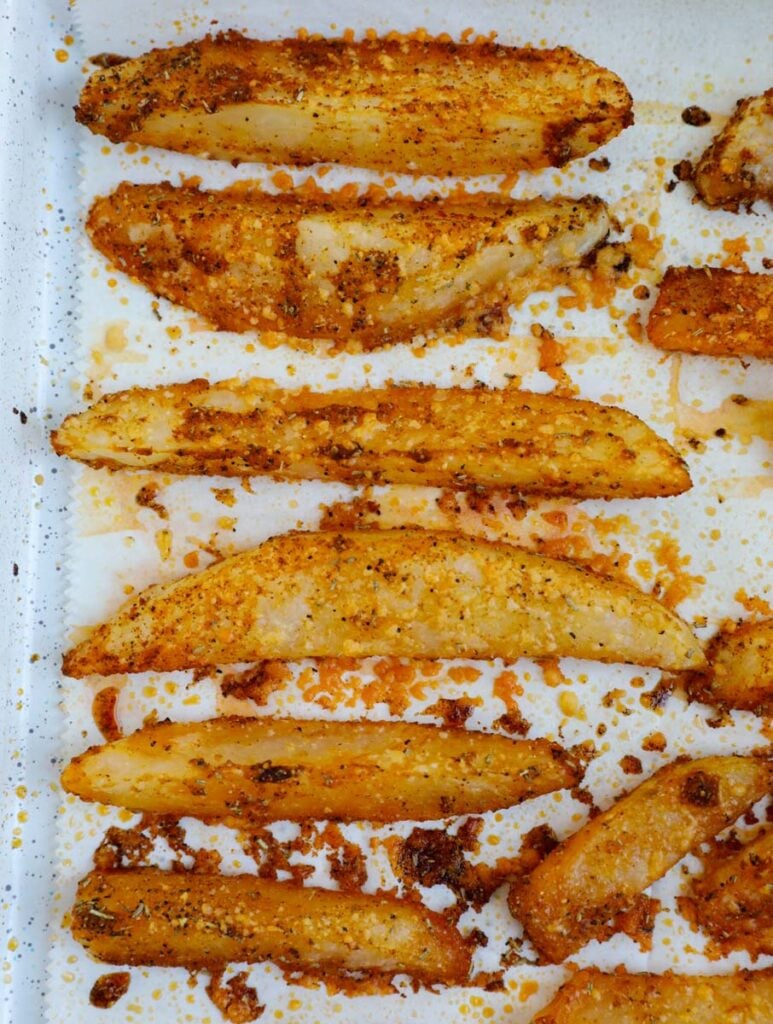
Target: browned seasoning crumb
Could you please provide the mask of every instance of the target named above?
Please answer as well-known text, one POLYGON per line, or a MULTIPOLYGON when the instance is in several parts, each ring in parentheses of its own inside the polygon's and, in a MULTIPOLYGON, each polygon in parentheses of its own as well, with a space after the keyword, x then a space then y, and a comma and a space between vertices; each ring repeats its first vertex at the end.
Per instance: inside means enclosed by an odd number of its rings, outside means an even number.
POLYGON ((227 982, 223 982, 223 971, 212 973, 206 988, 207 995, 229 1024, 247 1024, 259 1018, 264 1012, 265 1006, 260 1003, 256 989, 246 983, 249 976, 246 971, 241 971, 230 978, 227 982))
POLYGON ((665 736, 662 732, 654 732, 642 740, 641 745, 642 749, 646 751, 652 751, 661 752, 665 750, 667 746, 667 740, 665 736))
POLYGON ((643 771, 643 767, 640 759, 633 755, 624 755, 620 760, 619 764, 625 774, 631 775, 634 774, 641 774, 643 771))
POLYGON ((763 257, 762 264, 763 268, 768 270, 773 269, 773 258, 769 257, 763 257))
POLYGON ((647 300, 650 296, 650 292, 646 285, 641 284, 636 286, 633 290, 633 294, 635 298, 641 300, 647 300))
POLYGON ((130 59, 124 56, 109 52, 103 52, 90 57, 89 62, 100 68, 105 69, 111 68, 123 63, 130 59))
POLYGON ((682 121, 686 124, 697 127, 707 125, 711 120, 711 115, 704 109, 696 105, 691 105, 684 109, 681 114, 682 121))
POLYGON ((241 672, 225 674, 220 682, 221 691, 224 697, 229 696, 243 700, 251 700, 260 705, 266 705, 272 693, 287 683, 291 677, 291 673, 285 664, 277 661, 263 661, 251 668, 241 672))
POLYGON ((129 988, 131 977, 130 972, 113 972, 100 976, 94 983, 89 994, 89 1001, 95 1008, 110 1008, 125 995, 129 988))
POLYGON ((117 719, 116 709, 121 690, 114 686, 108 686, 98 691, 95 695, 92 702, 92 716, 96 725, 106 740, 112 741, 122 738, 123 732, 117 719))
POLYGON ((594 170, 600 172, 605 172, 610 169, 611 164, 609 159, 606 157, 591 157, 589 160, 589 167, 594 170))
POLYGON ((158 484, 154 482, 150 482, 139 489, 135 496, 135 501, 139 506, 148 508, 155 512, 160 518, 165 519, 169 518, 167 509, 163 505, 156 501, 160 489, 158 484))
POLYGON ((220 503, 228 507, 233 507, 236 503, 236 497, 233 488, 219 488, 213 487, 211 490, 216 500, 220 503))
POLYGON ((694 169, 691 161, 687 159, 683 159, 674 165, 672 169, 677 181, 688 181, 692 180, 694 169))
POLYGON ((700 807, 718 806, 719 800, 719 779, 715 776, 702 771, 696 771, 687 777, 684 782, 682 792, 683 799, 689 804, 700 807))
POLYGON ((463 729, 475 706, 475 702, 464 696, 459 698, 441 698, 425 709, 425 713, 441 717, 446 728, 453 729, 463 729))

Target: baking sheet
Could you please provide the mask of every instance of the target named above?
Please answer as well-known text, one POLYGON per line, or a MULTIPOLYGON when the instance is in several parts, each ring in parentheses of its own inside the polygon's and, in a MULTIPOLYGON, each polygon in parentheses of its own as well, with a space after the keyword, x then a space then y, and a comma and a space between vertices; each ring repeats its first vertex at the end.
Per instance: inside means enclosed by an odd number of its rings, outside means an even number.
MULTIPOLYGON (((93 394, 141 383, 252 374, 287 385, 360 386, 394 380, 504 385, 516 373, 525 387, 546 391, 553 383, 539 371, 529 325, 537 319, 570 343, 566 369, 585 397, 626 405, 686 451, 696 487, 669 501, 549 503, 522 520, 464 512, 455 525, 529 544, 533 535, 561 534, 542 514, 560 508, 590 545, 613 556, 619 544, 641 585, 687 583, 686 574, 703 576, 678 608, 688 620, 707 616, 706 636, 723 617, 744 615, 743 596, 767 594, 769 448, 756 436, 706 441, 695 452, 680 431, 711 433, 717 411, 731 394, 761 397, 770 393, 770 370, 760 365, 663 355, 630 339, 624 325, 630 312, 642 307, 629 293, 616 296, 617 320, 604 311, 562 313, 534 296, 516 314, 511 341, 392 348, 365 356, 321 356, 284 347, 265 349, 252 338, 202 331, 191 316, 160 302, 156 319, 147 293, 108 270, 101 257, 73 238, 80 266, 80 322, 72 405, 77 404, 87 382, 93 394), (676 537, 682 566, 662 547, 670 536, 676 537)), ((595 191, 608 199, 629 230, 634 219, 663 237, 662 263, 720 258, 723 239, 747 237, 747 263, 756 270, 771 239, 764 217, 713 213, 691 205, 684 185, 669 195, 662 189, 674 160, 699 153, 737 97, 765 87, 764 7, 749 4, 747 18, 712 10, 711 31, 700 50, 693 41, 699 7, 705 21, 707 5, 685 5, 665 19, 665 4, 628 10, 620 23, 611 20, 612 5, 553 4, 519 8, 516 27, 511 4, 460 4, 451 12, 393 3, 385 14, 375 4, 275 5, 206 4, 198 18, 178 4, 134 4, 130 25, 118 5, 77 2, 78 39, 69 49, 74 61, 96 51, 132 52, 200 35, 210 25, 244 28, 256 36, 283 36, 302 26, 328 34, 351 28, 413 29, 419 20, 431 31, 498 30, 500 41, 570 45, 620 73, 637 99, 637 125, 605 148, 613 167, 602 176, 580 160, 564 171, 520 177, 513 194, 595 191), (709 129, 687 128, 678 111, 695 101, 716 114, 709 129)), ((72 485, 67 624, 70 630, 101 619, 122 601, 126 590, 189 571, 184 560, 194 550, 205 564, 204 543, 223 551, 243 549, 278 531, 318 523, 320 505, 349 499, 357 492, 340 485, 253 483, 251 495, 229 480, 178 480, 160 475, 110 476, 86 470, 68 470, 72 485), (152 476, 170 520, 135 505, 134 494, 152 476), (226 509, 211 488, 232 487, 237 505, 226 509)), ((658 681, 658 672, 564 661, 565 685, 547 687, 533 662, 513 666, 526 691, 518 701, 535 734, 559 738, 567 745, 593 738, 601 751, 585 781, 601 807, 635 781, 618 767, 623 753, 638 755, 646 773, 677 755, 752 749, 762 741, 757 719, 737 712, 730 727, 712 728, 710 711, 673 696, 660 712, 646 709, 638 698, 658 681), (643 741, 662 732, 666 750, 642 750, 643 741), (622 689, 616 709, 604 707, 604 694, 622 689)), ((506 972, 504 993, 475 988, 356 998, 288 985, 274 967, 258 964, 250 973, 269 1014, 296 1020, 414 1020, 447 1018, 529 1020, 565 976, 565 969, 519 966, 506 972)), ((58 874, 49 980, 49 1019, 58 1021, 104 1019, 104 1012, 88 1007, 88 988, 105 968, 88 960, 57 921, 106 826, 126 823, 123 815, 65 799, 59 821, 58 874)), ((80 129, 82 203, 125 178, 138 181, 198 174, 208 186, 256 176, 270 189, 273 171, 252 165, 234 168, 155 151, 110 145, 80 129)), ((651 893, 664 901, 649 957, 624 936, 586 948, 574 961, 636 968, 702 970, 702 938, 686 930, 673 906, 682 876, 678 865, 651 893)), ((180 673, 123 680, 119 714, 124 728, 134 728, 153 709, 161 716, 202 718, 225 707, 214 684, 180 673)), ((217 1019, 200 979, 189 987, 185 971, 135 970, 129 994, 109 1012, 115 1021, 217 1019)), ((481 860, 514 853, 525 830, 546 820, 563 836, 577 827, 588 809, 565 794, 485 817, 481 860)), ((491 685, 504 666, 467 663, 448 667, 411 697, 404 716, 427 722, 425 708, 442 695, 482 698, 470 725, 487 728, 504 710, 491 685)), ((259 710, 319 717, 384 717, 396 708, 369 700, 365 686, 349 680, 355 697, 340 706, 303 676, 259 710)), ((70 756, 99 738, 90 720, 90 684, 63 680, 63 755, 70 756)), ((376 492, 387 520, 446 524, 437 493, 390 487, 376 492)), ((463 927, 485 927, 491 938, 476 966, 492 970, 510 938, 520 935, 499 894, 481 914, 465 913, 463 927)), ((248 870, 250 862, 231 834, 191 823, 191 836, 225 852, 224 870, 248 870)), ((382 829, 348 826, 341 831, 363 846, 412 829, 403 824, 382 829)), ((386 856, 369 850, 369 888, 393 883, 386 856)), ((323 181, 331 189, 348 180, 378 180, 378 176, 334 168, 323 181)), ((454 183, 422 180, 417 192, 446 188, 454 183)), ((470 187, 497 187, 498 179, 476 179, 470 187)), ((443 906, 449 893, 431 892, 427 900, 443 906)), ((359 675, 366 685, 373 667, 366 664, 359 675)), ((414 183, 393 175, 403 191, 414 183)), ((298 182, 311 172, 292 172, 298 182)))

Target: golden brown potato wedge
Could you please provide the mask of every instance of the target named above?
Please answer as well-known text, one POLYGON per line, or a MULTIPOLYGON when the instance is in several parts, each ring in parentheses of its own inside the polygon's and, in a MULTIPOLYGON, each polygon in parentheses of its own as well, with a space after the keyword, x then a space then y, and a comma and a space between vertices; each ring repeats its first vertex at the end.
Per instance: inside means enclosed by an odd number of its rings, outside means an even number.
POLYGON ((700 158, 694 171, 694 181, 698 195, 707 205, 737 212, 742 205, 749 206, 759 199, 773 204, 773 89, 769 89, 765 94, 741 100, 726 125, 700 158))
POLYGON ((553 999, 534 1019, 533 1024, 769 1024, 773 995, 773 970, 741 971, 728 975, 697 975, 605 973, 595 969, 585 969, 574 974, 553 999))
POLYGON ((232 32, 157 51, 94 71, 83 90, 75 116, 92 131, 116 142, 131 141, 218 159, 304 165, 316 162, 337 162, 400 172, 448 175, 503 173, 563 164, 598 148, 633 122, 631 97, 619 77, 568 49, 518 49, 493 43, 471 45, 406 38, 367 39, 359 42, 317 39, 252 40, 232 32))
POLYGON ((418 530, 357 531, 286 534, 175 582, 150 587, 130 601, 64 656, 64 672, 71 676, 180 669, 258 660, 335 656, 475 657, 494 658, 573 656, 678 669, 703 666, 703 651, 685 623, 652 597, 627 584, 602 577, 569 562, 543 557, 506 544, 449 533, 418 530))
POLYGON ((614 919, 632 909, 639 895, 687 853, 726 827, 769 791, 773 776, 770 762, 747 757, 717 756, 668 764, 602 814, 594 818, 549 854, 528 877, 513 884, 510 896, 511 911, 520 919, 529 938, 546 961, 560 963, 592 939, 605 939, 616 930, 614 919))
POLYGON ((575 266, 602 242, 610 227, 605 203, 595 197, 517 200, 484 193, 442 199, 374 198, 319 193, 272 195, 241 187, 215 192, 168 184, 138 185, 123 183, 111 195, 95 200, 85 226, 93 244, 115 265, 161 296, 207 317, 217 328, 234 331, 267 330, 298 338, 331 340, 337 345, 371 349, 441 329, 488 335, 502 330, 511 301, 558 280, 557 269, 575 266))
POLYGON ((89 750, 74 759, 62 773, 63 788, 85 799, 122 806, 134 811, 240 823, 316 819, 391 821, 437 819, 453 814, 481 813, 577 784, 583 773, 563 748, 546 740, 513 740, 500 735, 400 722, 349 722, 227 717, 198 723, 164 723, 152 725, 119 740, 89 750))
POLYGON ((773 274, 738 272, 722 268, 669 267, 662 281, 656 302, 649 315, 647 326, 648 337, 658 348, 715 356, 752 355, 762 359, 773 359, 773 274))
POLYGON ((707 670, 693 675, 689 684, 690 695, 707 703, 753 711, 763 715, 773 713, 773 618, 755 622, 747 622, 718 634, 710 642, 707 652, 709 664, 707 670))
POLYGON ((390 974, 407 973, 422 981, 456 983, 466 980, 470 964, 470 946, 442 916, 417 903, 386 895, 370 895, 306 887, 244 875, 228 876, 143 868, 103 872, 93 871, 80 882, 71 916, 73 936, 96 958, 109 963, 217 969, 231 962, 255 962, 269 959, 286 968, 334 973, 345 971, 390 974))
POLYGON ((680 907, 688 916, 709 933, 723 952, 735 949, 744 949, 754 957, 773 953, 773 826, 762 829, 757 837, 735 849, 733 845, 724 844, 705 857, 703 874, 693 880, 690 895, 680 900, 680 907))
POLYGON ((673 448, 633 415, 619 409, 568 398, 517 391, 416 386, 325 392, 279 390, 265 381, 225 381, 215 385, 199 379, 186 384, 126 391, 106 396, 84 412, 68 417, 51 438, 56 451, 96 467, 154 469, 166 472, 242 476, 265 473, 282 480, 319 479, 358 484, 412 484, 463 489, 486 487, 588 498, 661 496, 679 493, 690 487, 688 470, 673 448))

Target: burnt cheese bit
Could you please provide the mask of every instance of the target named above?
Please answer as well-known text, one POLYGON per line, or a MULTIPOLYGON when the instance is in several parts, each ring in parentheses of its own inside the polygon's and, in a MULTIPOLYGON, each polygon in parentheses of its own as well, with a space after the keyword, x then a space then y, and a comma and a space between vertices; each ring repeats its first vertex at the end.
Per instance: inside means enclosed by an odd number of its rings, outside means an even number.
POLYGON ((110 1008, 124 996, 129 988, 131 977, 130 972, 112 972, 100 976, 94 983, 90 991, 89 1001, 95 1008, 110 1008))
POLYGON ((699 127, 708 124, 711 120, 711 115, 704 109, 696 105, 691 105, 684 109, 681 114, 681 118, 684 123, 691 126, 699 127))

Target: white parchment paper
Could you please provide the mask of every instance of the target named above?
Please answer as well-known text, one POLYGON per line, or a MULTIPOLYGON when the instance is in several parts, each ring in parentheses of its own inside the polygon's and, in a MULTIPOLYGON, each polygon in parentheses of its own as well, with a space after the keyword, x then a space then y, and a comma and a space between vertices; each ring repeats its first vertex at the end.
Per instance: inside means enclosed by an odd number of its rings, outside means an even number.
MULTIPOLYGON (((598 551, 630 555, 629 571, 645 589, 699 575, 677 608, 702 636, 712 635, 721 620, 749 614, 747 596, 770 596, 770 449, 752 434, 711 437, 729 396, 770 397, 773 370, 760 363, 665 355, 628 336, 626 318, 650 305, 618 292, 611 310, 561 311, 550 296, 534 296, 516 312, 510 340, 479 339, 418 349, 407 344, 364 355, 322 355, 261 345, 259 337, 204 331, 192 315, 152 296, 111 269, 81 234, 77 255, 81 267, 80 376, 73 384, 73 408, 81 406, 86 385, 93 396, 120 388, 204 377, 261 376, 286 386, 361 387, 391 380, 503 386, 516 374, 524 387, 548 391, 554 383, 540 370, 530 323, 551 327, 570 352, 565 367, 583 397, 626 406, 675 443, 689 461, 695 487, 674 499, 544 504, 520 520, 463 513, 452 524, 436 504, 437 491, 394 487, 375 491, 387 524, 459 525, 491 536, 503 531, 521 544, 574 530, 598 551), (543 515, 558 509, 568 517, 561 527, 543 515), (685 438, 705 434, 696 449, 685 438)), ((301 27, 327 34, 424 27, 458 36, 469 26, 509 44, 567 45, 620 73, 636 100, 636 124, 603 149, 612 166, 601 174, 584 162, 518 179, 514 195, 596 192, 608 201, 627 232, 638 222, 663 239, 659 264, 716 262, 727 256, 723 240, 746 237, 746 263, 755 270, 771 247, 770 222, 763 213, 733 215, 692 205, 690 189, 663 190, 676 160, 697 156, 740 97, 765 89, 770 65, 766 4, 622 4, 466 2, 420 5, 402 0, 308 3, 76 0, 78 59, 104 51, 131 55, 221 29, 240 28, 257 37, 289 36, 301 27), (712 124, 696 129, 681 122, 680 110, 695 102, 712 112, 712 124)), ((276 532, 318 524, 321 504, 348 501, 359 492, 344 485, 253 481, 249 492, 235 480, 179 478, 158 474, 114 474, 76 468, 73 477, 68 633, 106 618, 135 589, 191 571, 191 552, 206 566, 210 549, 228 552, 249 548, 276 532), (155 481, 168 521, 134 501, 140 486, 155 481), (223 506, 212 489, 232 488, 234 507, 223 506)), ((739 711, 722 727, 711 727, 712 710, 674 695, 657 711, 639 700, 660 678, 658 671, 569 661, 560 664, 568 682, 548 687, 537 664, 522 661, 512 667, 525 690, 518 702, 534 736, 552 737, 568 745, 593 739, 599 752, 584 781, 601 808, 674 756, 749 751, 764 742, 759 719, 739 711), (642 760, 642 776, 624 775, 619 762, 626 753, 642 760), (663 733, 665 750, 647 749, 654 733, 663 733)), ((352 998, 288 984, 272 965, 255 965, 250 972, 271 1020, 354 1022, 464 1020, 528 1022, 566 976, 566 969, 521 965, 506 972, 504 992, 460 988, 352 998)), ((88 1006, 89 986, 108 968, 92 961, 56 921, 50 964, 49 1018, 52 1022, 213 1021, 220 1017, 197 980, 178 970, 134 969, 130 992, 108 1012, 88 1006)), ((700 954, 705 942, 677 915, 675 899, 698 859, 690 856, 651 889, 662 902, 649 955, 624 936, 584 948, 573 962, 639 970, 717 971, 749 962, 743 954, 711 963, 700 954)), ((82 207, 123 180, 152 181, 198 175, 207 187, 255 177, 271 190, 274 167, 219 164, 150 149, 112 144, 81 131, 82 207)), ((119 717, 126 731, 138 727, 146 715, 196 720, 230 709, 213 683, 181 673, 122 678, 119 717)), ((118 811, 62 797, 57 895, 63 916, 107 826, 132 821, 118 811)), ((547 821, 562 837, 581 825, 588 808, 564 792, 486 816, 478 860, 514 855, 526 830, 547 821)), ((481 673, 476 681, 454 681, 447 667, 410 701, 405 718, 434 722, 425 709, 440 697, 481 697, 469 726, 488 729, 505 710, 491 685, 504 666, 466 663, 481 673)), ((240 710, 312 717, 388 717, 388 705, 365 706, 360 688, 342 707, 293 683, 272 695, 267 706, 240 710)), ((66 757, 101 739, 90 716, 94 691, 109 682, 63 680, 66 757)), ((503 889, 481 913, 466 912, 460 926, 485 929, 490 943, 476 955, 476 968, 492 971, 519 926, 508 914, 503 889)), ((342 832, 369 852, 368 889, 395 885, 387 857, 369 841, 412 831, 411 822, 388 827, 344 826, 342 832)), ((189 822, 190 843, 221 850, 225 872, 255 870, 232 833, 189 822)), ((381 180, 377 174, 333 167, 320 182, 326 186, 381 180)), ((419 193, 450 188, 455 182, 394 176, 397 189, 419 193)), ((427 892, 431 905, 448 905, 448 891, 427 892)), ((501 179, 478 178, 469 188, 497 188, 501 179)), ((316 172, 290 170, 297 183, 316 172)), ((310 881, 330 885, 321 872, 310 881)))

